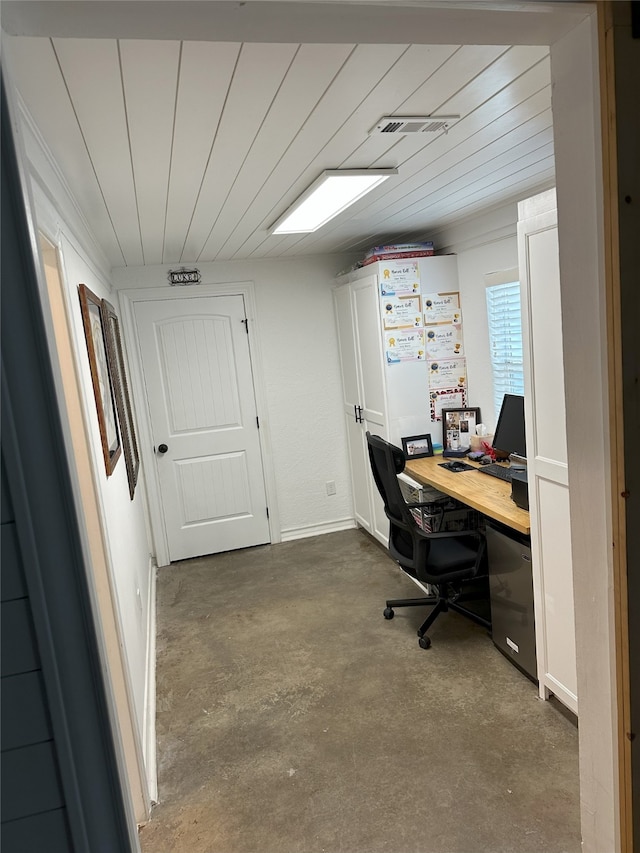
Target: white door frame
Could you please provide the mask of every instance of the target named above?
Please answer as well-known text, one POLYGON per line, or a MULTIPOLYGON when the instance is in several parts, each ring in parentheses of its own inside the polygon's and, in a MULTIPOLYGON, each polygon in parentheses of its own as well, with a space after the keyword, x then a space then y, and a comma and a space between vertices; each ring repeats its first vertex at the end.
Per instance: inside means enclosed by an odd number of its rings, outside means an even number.
POLYGON ((230 282, 219 284, 209 284, 178 288, 162 287, 119 290, 122 324, 131 383, 133 400, 140 437, 140 452, 148 499, 151 534, 158 567, 170 564, 169 550, 154 454, 150 413, 148 409, 142 366, 142 357, 134 317, 135 303, 150 301, 240 295, 244 297, 248 323, 248 333, 255 397, 260 426, 259 434, 266 493, 269 510, 269 524, 270 540, 272 544, 281 541, 279 517, 277 506, 275 473, 270 444, 264 379, 262 373, 262 362, 256 326, 254 282, 230 282))

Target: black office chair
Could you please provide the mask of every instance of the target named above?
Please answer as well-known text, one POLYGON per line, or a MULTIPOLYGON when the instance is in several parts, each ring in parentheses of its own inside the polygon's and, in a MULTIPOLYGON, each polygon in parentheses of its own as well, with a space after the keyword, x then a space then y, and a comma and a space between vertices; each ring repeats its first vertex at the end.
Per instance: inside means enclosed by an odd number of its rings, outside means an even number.
POLYGON ((427 503, 408 503, 404 500, 397 477, 406 466, 403 451, 379 437, 366 432, 373 477, 384 502, 385 512, 390 522, 389 541, 389 552, 407 574, 435 589, 436 595, 415 599, 387 600, 384 615, 386 619, 393 619, 395 607, 433 605, 432 610, 418 630, 419 644, 422 649, 430 648, 431 642, 426 633, 439 614, 451 609, 490 629, 491 622, 463 606, 461 602, 485 597, 486 591, 479 595, 468 591, 469 581, 482 580, 486 583, 486 544, 484 534, 477 530, 428 533, 422 530, 413 517, 410 509, 425 507, 427 503))

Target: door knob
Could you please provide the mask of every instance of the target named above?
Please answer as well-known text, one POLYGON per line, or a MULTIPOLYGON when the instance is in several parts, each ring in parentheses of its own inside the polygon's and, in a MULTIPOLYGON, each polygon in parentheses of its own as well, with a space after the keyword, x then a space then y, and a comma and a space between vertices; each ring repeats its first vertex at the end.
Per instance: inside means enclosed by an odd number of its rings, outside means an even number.
POLYGON ((168 445, 163 443, 159 445, 157 449, 159 454, 163 454, 167 452, 168 450, 168 445))

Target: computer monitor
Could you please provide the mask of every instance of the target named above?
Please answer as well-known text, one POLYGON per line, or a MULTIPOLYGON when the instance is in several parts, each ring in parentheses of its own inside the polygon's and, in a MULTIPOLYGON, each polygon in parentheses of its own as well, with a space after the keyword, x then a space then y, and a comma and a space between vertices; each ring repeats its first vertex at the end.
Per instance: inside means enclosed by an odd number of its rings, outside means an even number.
POLYGON ((493 440, 493 448, 502 455, 514 454, 525 459, 526 453, 524 406, 524 397, 519 395, 505 394, 503 400, 493 440))

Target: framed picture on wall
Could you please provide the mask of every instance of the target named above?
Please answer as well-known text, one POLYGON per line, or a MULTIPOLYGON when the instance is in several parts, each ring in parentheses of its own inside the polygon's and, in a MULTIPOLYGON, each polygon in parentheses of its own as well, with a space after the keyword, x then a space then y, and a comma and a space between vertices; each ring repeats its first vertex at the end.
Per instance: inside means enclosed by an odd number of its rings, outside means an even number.
POLYGON ((111 476, 121 452, 120 434, 118 428, 114 390, 111 382, 105 338, 101 301, 85 284, 79 284, 79 295, 84 329, 100 433, 101 442, 107 476, 111 476))
POLYGON ((128 386, 118 317, 112 305, 106 300, 102 300, 101 308, 109 368, 116 405, 129 486, 130 499, 133 500, 138 477, 140 461, 133 415, 128 386))
POLYGON ((468 407, 463 408, 442 409, 443 445, 443 450, 469 450, 471 442, 471 436, 476 434, 476 424, 481 423, 479 407, 468 407))
POLYGON ((416 436, 404 437, 402 439, 403 450, 406 459, 411 459, 429 457, 434 456, 431 437, 430 433, 416 436))

